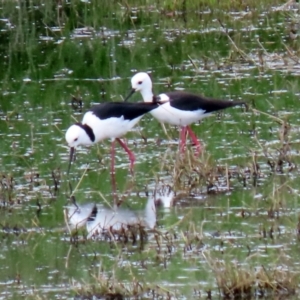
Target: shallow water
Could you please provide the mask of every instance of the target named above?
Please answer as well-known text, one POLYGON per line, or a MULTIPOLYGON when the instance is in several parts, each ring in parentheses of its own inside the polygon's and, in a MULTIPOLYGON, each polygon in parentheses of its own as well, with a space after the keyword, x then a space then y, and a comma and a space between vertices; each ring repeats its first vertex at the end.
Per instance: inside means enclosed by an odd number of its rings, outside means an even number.
MULTIPOLYGON (((227 271, 228 282, 240 271, 257 274, 264 268, 269 277, 281 282, 286 288, 276 292, 289 295, 288 287, 298 288, 299 212, 299 128, 298 104, 299 98, 299 37, 291 38, 290 29, 299 15, 297 9, 283 11, 280 3, 253 9, 212 9, 208 7, 190 7, 173 10, 169 7, 150 6, 147 2, 114 5, 103 0, 103 8, 92 2, 82 1, 57 7, 33 1, 28 4, 2 3, 0 62, 1 66, 0 123, 1 149, 0 158, 1 168, 0 179, 1 251, 0 292, 2 299, 39 299, 69 299, 85 294, 95 283, 95 294, 107 294, 107 284, 114 287, 110 290, 128 296, 138 295, 142 298, 189 299, 193 297, 206 297, 209 291, 217 298, 220 272, 227 271), (135 176, 130 176, 128 158, 121 148, 117 148, 116 167, 117 199, 121 204, 118 209, 131 216, 141 215, 152 194, 157 198, 174 191, 171 207, 158 207, 156 213, 156 227, 145 231, 145 241, 140 232, 126 240, 126 234, 105 235, 100 239, 91 239, 85 227, 70 234, 64 215, 65 208, 75 207, 68 199, 73 191, 77 205, 98 205, 111 213, 113 199, 110 173, 110 140, 88 149, 79 149, 69 177, 66 173, 69 155, 64 136, 65 130, 93 104, 105 101, 121 101, 130 88, 130 77, 137 71, 152 72, 155 92, 170 90, 188 90, 216 98, 242 100, 249 102, 249 111, 236 106, 192 126, 205 149, 198 160, 193 158, 193 149, 189 147, 185 159, 178 156, 178 129, 167 126, 168 138, 158 123, 149 116, 145 116, 134 131, 126 136, 128 145, 136 153, 135 176), (71 104, 72 96, 83 99, 83 109, 74 109, 71 104), (289 287, 284 278, 291 283, 289 287)), ((139 95, 134 95, 134 101, 142 100, 139 95)), ((273 297, 269 289, 264 296, 273 297)))

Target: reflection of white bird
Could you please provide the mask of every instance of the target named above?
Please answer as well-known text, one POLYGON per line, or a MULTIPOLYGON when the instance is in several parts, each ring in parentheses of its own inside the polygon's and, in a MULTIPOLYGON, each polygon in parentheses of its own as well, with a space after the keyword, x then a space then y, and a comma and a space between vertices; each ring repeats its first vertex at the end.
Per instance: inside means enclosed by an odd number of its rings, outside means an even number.
POLYGON ((90 217, 86 223, 86 227, 88 234, 87 239, 92 239, 90 238, 96 239, 100 237, 108 231, 118 231, 122 229, 122 228, 126 229, 128 225, 143 225, 143 220, 136 214, 132 211, 125 209, 119 208, 114 210, 112 209, 106 209, 100 208, 95 215, 90 217))
POLYGON ((97 206, 93 204, 77 205, 73 205, 66 208, 65 212, 67 224, 71 230, 76 229, 85 225, 88 233, 87 238, 90 239, 101 238, 102 235, 108 231, 117 231, 123 228, 126 229, 128 225, 140 225, 146 227, 147 229, 151 229, 155 228, 156 222, 156 199, 161 199, 163 195, 155 193, 148 198, 144 211, 137 213, 128 209, 124 209, 119 207, 115 209, 103 208, 101 205, 97 206))
POLYGON ((90 203, 89 204, 81 205, 82 206, 74 205, 70 206, 64 211, 65 215, 65 219, 70 229, 71 230, 78 229, 86 225, 86 223, 88 219, 91 215, 96 206, 94 204, 90 203))
POLYGON ((114 209, 105 208, 102 206, 93 204, 77 205, 68 206, 65 211, 66 220, 68 227, 72 230, 85 226, 88 233, 87 238, 90 239, 100 239, 108 231, 118 231, 124 228, 126 231, 127 225, 141 225, 148 229, 154 229, 157 222, 156 207, 161 205, 166 208, 172 207, 175 196, 175 194, 171 187, 167 185, 163 185, 156 189, 148 198, 144 211, 140 212, 135 212, 129 209, 125 209, 118 207, 114 209))
POLYGON ((156 188, 153 196, 156 207, 158 206, 162 206, 165 208, 169 208, 174 205, 175 195, 174 191, 172 190, 171 186, 167 185, 164 185, 159 188, 156 188))

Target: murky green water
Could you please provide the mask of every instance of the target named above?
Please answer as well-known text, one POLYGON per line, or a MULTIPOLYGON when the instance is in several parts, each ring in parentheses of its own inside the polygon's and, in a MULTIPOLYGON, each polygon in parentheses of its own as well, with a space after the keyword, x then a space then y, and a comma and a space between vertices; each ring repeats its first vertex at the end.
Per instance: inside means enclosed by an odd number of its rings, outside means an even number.
MULTIPOLYGON (((69 3, 35 2, 2 2, 0 26, 0 62, 1 66, 0 121, 1 148, 0 191, 1 238, 0 293, 3 299, 47 299, 72 299, 78 294, 97 294, 118 293, 148 299, 179 299, 204 298, 211 292, 213 297, 218 297, 221 274, 230 282, 246 273, 258 276, 263 268, 274 285, 280 282, 284 288, 278 288, 277 293, 290 294, 288 287, 298 288, 299 278, 299 170, 299 37, 291 38, 290 30, 299 16, 297 9, 283 10, 278 3, 252 8, 215 8, 187 3, 187 7, 172 9, 172 4, 164 3, 152 5, 147 2, 112 2, 80 1, 69 3), (71 236, 65 223, 64 208, 73 206, 69 201, 71 184, 78 205, 96 203, 100 212, 113 203, 110 173, 110 140, 89 149, 80 149, 68 177, 68 150, 64 137, 65 130, 94 103, 122 100, 128 92, 131 76, 138 71, 152 72, 155 92, 182 89, 196 92, 217 98, 249 101, 250 109, 232 108, 192 126, 206 148, 199 160, 193 160, 192 148, 183 162, 178 156, 178 130, 167 126, 169 137, 165 136, 160 125, 149 116, 144 117, 136 130, 125 137, 137 158, 134 177, 130 176, 128 158, 121 148, 117 148, 117 177, 118 199, 123 201, 118 214, 144 214, 152 195, 175 193, 172 208, 157 208, 156 228, 148 232, 146 241, 140 242, 141 233, 136 234, 136 239, 121 237, 116 241, 107 233, 99 240, 85 240, 87 233, 83 230, 71 236), (71 107, 72 95, 84 100, 82 112, 71 107), (268 114, 261 114, 252 108, 268 114)), ((134 95, 135 101, 141 100, 140 95, 134 95)))

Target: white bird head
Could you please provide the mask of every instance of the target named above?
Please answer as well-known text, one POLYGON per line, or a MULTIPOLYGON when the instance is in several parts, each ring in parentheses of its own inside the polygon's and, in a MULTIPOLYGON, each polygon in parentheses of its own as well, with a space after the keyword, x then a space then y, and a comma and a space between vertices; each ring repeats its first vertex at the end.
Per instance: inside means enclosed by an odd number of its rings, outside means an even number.
POLYGON ((75 148, 80 145, 83 145, 88 146, 93 144, 94 142, 91 138, 84 127, 86 126, 79 123, 71 126, 67 131, 65 135, 65 137, 69 147, 74 148, 75 148))
POLYGON ((132 89, 135 89, 135 91, 149 90, 153 91, 152 90, 152 82, 150 77, 147 73, 143 72, 139 72, 132 77, 131 82, 132 89))
POLYGON ((88 146, 93 144, 95 139, 95 138, 94 134, 92 130, 89 126, 81 124, 82 123, 79 123, 72 125, 67 131, 65 135, 66 140, 70 148, 70 152, 69 165, 67 173, 69 173, 71 165, 73 160, 75 149, 77 146, 82 145, 88 146))
POLYGON ((150 77, 147 73, 143 72, 139 72, 132 77, 131 81, 131 85, 132 89, 129 95, 126 97, 124 101, 125 101, 135 92, 140 92, 142 95, 144 101, 147 102, 153 102, 152 81, 150 77))

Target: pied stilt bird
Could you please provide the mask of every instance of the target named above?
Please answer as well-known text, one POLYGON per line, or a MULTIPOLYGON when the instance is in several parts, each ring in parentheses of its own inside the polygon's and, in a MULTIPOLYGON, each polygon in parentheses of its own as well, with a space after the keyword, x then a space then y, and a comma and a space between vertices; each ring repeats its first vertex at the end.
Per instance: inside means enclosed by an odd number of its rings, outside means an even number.
POLYGON ((96 105, 86 112, 81 123, 77 123, 71 126, 67 131, 65 137, 69 147, 70 147, 70 158, 68 172, 69 173, 70 168, 76 147, 80 145, 89 146, 99 142, 104 139, 110 138, 112 140, 111 149, 111 172, 114 173, 115 141, 117 141, 122 146, 129 156, 131 172, 135 161, 135 157, 134 155, 127 146, 120 138, 123 136, 135 126, 142 117, 145 114, 149 112, 153 109, 157 108, 158 103, 154 102, 149 103, 143 102, 136 103, 114 102, 101 103, 103 104, 96 105))
POLYGON ((201 146, 195 134, 192 130, 189 125, 198 121, 216 111, 239 105, 246 105, 245 102, 239 101, 227 101, 207 98, 203 96, 183 91, 175 91, 163 93, 155 96, 152 91, 152 81, 149 75, 143 71, 134 75, 131 80, 131 84, 132 88, 129 94, 124 101, 127 101, 134 92, 140 92, 143 98, 146 103, 156 103, 159 105, 151 111, 152 116, 162 123, 167 123, 173 125, 181 126, 180 141, 180 151, 184 152, 186 141, 187 132, 197 149, 196 154, 200 153, 201 146))

